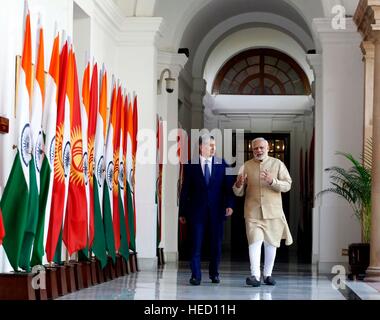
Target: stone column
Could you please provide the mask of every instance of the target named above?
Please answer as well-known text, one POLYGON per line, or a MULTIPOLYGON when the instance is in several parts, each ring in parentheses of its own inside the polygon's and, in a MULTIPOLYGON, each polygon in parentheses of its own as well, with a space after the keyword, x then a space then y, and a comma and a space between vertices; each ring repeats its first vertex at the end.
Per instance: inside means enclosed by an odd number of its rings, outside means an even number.
MULTIPOLYGON (((372 193, 371 197, 372 201, 371 221, 370 254, 370 265, 367 271, 366 281, 380 281, 380 0, 360 0, 359 4, 354 16, 354 20, 363 39, 364 43, 369 42, 373 44, 374 52, 373 96, 373 132, 372 130, 373 140, 372 179, 372 193)), ((371 48, 371 44, 366 46, 371 48)), ((372 88, 366 88, 366 94, 368 89, 372 88)))
POLYGON ((372 137, 373 129, 372 122, 373 124, 373 113, 374 91, 374 61, 375 47, 372 41, 362 41, 361 47, 363 54, 363 61, 365 65, 365 77, 364 100, 364 120, 363 143, 363 154, 365 150, 364 147, 368 140, 372 137))
POLYGON ((200 129, 204 128, 204 113, 203 98, 206 92, 206 81, 202 78, 196 78, 194 79, 193 80, 193 91, 191 95, 192 111, 192 117, 191 128, 194 129, 200 129))
POLYGON ((138 124, 139 128, 138 137, 138 145, 136 161, 136 245, 139 268, 143 270, 155 270, 157 266, 156 247, 157 206, 155 202, 156 182, 156 125, 157 103, 157 59, 158 53, 157 44, 161 30, 162 18, 130 17, 123 21, 118 39, 118 49, 116 53, 116 58, 119 77, 126 81, 126 87, 130 93, 136 92, 138 99, 138 124))
MULTIPOLYGON (((327 167, 335 166, 348 167, 349 165, 344 158, 336 155, 337 151, 348 152, 359 158, 362 151, 363 113, 362 108, 364 96, 361 83, 364 83, 364 73, 360 45, 362 40, 356 26, 350 18, 346 18, 346 29, 333 29, 330 19, 313 19, 313 27, 321 45, 321 62, 322 72, 321 95, 316 97, 316 152, 315 188, 316 193, 331 186, 331 182, 328 173, 324 171, 327 167), (322 99, 322 104, 318 99, 322 99)), ((347 257, 341 255, 342 249, 347 248, 352 243, 360 241, 361 235, 360 222, 353 215, 352 210, 347 202, 333 194, 329 193, 315 201, 314 212, 319 221, 319 250, 318 265, 320 272, 330 272, 334 265, 347 263, 347 257)))
POLYGON ((366 280, 371 280, 380 281, 380 32, 376 31, 375 48, 375 57, 374 80, 374 91, 373 114, 373 148, 372 171, 372 207, 370 249, 370 265, 367 271, 368 279, 366 276, 366 280))
MULTIPOLYGON (((315 165, 314 174, 314 191, 318 190, 322 190, 322 177, 320 173, 323 171, 322 163, 323 149, 322 141, 323 133, 323 114, 322 69, 322 54, 307 54, 307 60, 314 74, 313 93, 315 106, 314 110, 315 142, 315 156, 314 161, 315 165)), ((318 199, 314 201, 314 205, 312 211, 312 263, 316 263, 319 261, 320 247, 320 205, 318 199)))
POLYGON ((161 93, 158 97, 159 104, 158 108, 160 115, 166 123, 168 136, 164 136, 164 159, 162 183, 163 188, 162 193, 162 239, 160 247, 164 249, 165 261, 170 262, 175 262, 178 258, 178 216, 177 193, 177 186, 179 170, 179 163, 173 163, 173 154, 177 149, 177 143, 176 139, 178 124, 178 88, 179 82, 178 78, 180 73, 188 59, 185 55, 160 51, 158 57, 158 79, 163 69, 169 68, 171 72, 171 76, 176 79, 173 93, 167 93, 165 89, 165 83, 163 83, 161 93))

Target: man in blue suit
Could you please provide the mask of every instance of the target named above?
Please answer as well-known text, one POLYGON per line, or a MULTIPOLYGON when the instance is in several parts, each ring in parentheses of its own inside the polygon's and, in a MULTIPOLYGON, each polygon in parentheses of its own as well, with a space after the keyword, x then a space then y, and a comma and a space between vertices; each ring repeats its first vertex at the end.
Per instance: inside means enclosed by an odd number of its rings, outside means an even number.
POLYGON ((180 223, 184 223, 189 222, 192 242, 191 257, 190 265, 192 274, 190 280, 190 284, 198 286, 201 282, 201 254, 202 242, 206 231, 210 237, 210 253, 209 276, 213 284, 220 282, 218 269, 221 257, 221 251, 223 236, 224 222, 228 216, 231 216, 233 212, 234 198, 232 190, 233 181, 231 176, 226 175, 227 164, 223 160, 214 156, 215 152, 215 141, 213 137, 209 135, 202 135, 199 140, 199 145, 200 155, 198 161, 194 161, 184 166, 184 178, 180 198, 179 214, 180 223))

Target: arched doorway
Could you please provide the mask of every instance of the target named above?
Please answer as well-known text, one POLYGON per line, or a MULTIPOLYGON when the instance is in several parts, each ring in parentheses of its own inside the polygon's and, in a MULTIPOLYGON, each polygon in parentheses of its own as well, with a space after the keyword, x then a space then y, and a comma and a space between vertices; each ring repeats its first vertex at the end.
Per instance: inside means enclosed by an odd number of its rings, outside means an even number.
MULTIPOLYGON (((282 246, 278 253, 278 260, 283 262, 294 261, 311 262, 311 245, 312 241, 311 218, 311 210, 312 206, 307 204, 312 193, 308 188, 312 185, 308 168, 311 164, 309 142, 312 132, 312 125, 307 133, 296 130, 295 121, 305 121, 305 116, 292 110, 278 111, 269 108, 257 110, 256 101, 264 101, 268 106, 296 101, 299 97, 307 99, 311 93, 311 85, 308 77, 298 63, 290 56, 278 50, 266 48, 244 50, 236 54, 223 64, 216 75, 212 88, 213 97, 216 106, 220 100, 229 99, 231 105, 228 111, 223 114, 223 119, 228 118, 229 122, 229 128, 239 129, 245 120, 245 151, 244 162, 252 157, 249 147, 251 140, 260 136, 266 138, 272 147, 270 155, 278 157, 284 162, 291 173, 293 180, 293 186, 291 192, 283 195, 283 201, 285 214, 291 229, 295 245, 288 247, 282 246), (239 110, 239 104, 243 96, 247 102, 244 113, 239 110), (234 115, 235 106, 239 111, 234 115), (272 125, 277 121, 282 124, 272 125)), ((234 261, 248 261, 248 252, 245 231, 243 205, 244 199, 238 198, 234 215, 226 225, 224 248, 224 258, 234 261)), ((183 227, 180 233, 181 239, 179 245, 180 260, 187 260, 188 243, 184 242, 183 227)), ((204 259, 208 256, 207 242, 204 249, 204 259)), ((223 120, 214 125, 223 129, 223 120)), ((310 119, 314 118, 311 113, 310 119)))

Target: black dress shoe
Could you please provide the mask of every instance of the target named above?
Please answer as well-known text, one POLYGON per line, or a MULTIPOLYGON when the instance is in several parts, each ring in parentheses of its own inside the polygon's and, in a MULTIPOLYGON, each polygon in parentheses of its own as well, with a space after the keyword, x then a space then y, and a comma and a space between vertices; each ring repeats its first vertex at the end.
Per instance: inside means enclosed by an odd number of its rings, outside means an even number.
POLYGON ((264 282, 266 285, 270 285, 274 286, 276 283, 276 281, 270 276, 268 276, 264 278, 264 282))
POLYGON ((246 284, 254 287, 260 287, 261 283, 259 280, 257 280, 255 276, 251 276, 246 278, 246 284))
POLYGON ((200 285, 201 281, 200 280, 195 278, 191 278, 189 281, 190 284, 193 285, 200 285))
POLYGON ((220 283, 220 280, 218 276, 214 276, 216 277, 210 277, 210 278, 212 282, 213 283, 217 283, 215 284, 220 283))

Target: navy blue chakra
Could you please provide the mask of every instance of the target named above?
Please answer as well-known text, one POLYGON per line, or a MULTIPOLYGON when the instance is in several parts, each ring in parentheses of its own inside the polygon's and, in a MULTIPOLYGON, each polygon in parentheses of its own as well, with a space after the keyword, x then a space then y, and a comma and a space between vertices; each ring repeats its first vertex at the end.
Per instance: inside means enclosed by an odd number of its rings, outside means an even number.
POLYGON ((66 179, 68 177, 70 172, 71 158, 71 147, 70 142, 67 142, 65 145, 64 150, 63 157, 64 175, 66 179))
POLYGON ((113 185, 113 181, 114 165, 112 161, 108 163, 106 174, 106 178, 109 190, 112 191, 113 185))
POLYGON ((40 130, 38 134, 37 139, 35 145, 34 155, 35 159, 35 163, 37 171, 40 172, 41 170, 42 164, 44 157, 44 144, 42 131, 40 130))
POLYGON ((26 124, 23 129, 22 131, 21 138, 21 149, 20 151, 22 160, 25 166, 28 166, 31 159, 32 151, 31 131, 30 126, 29 124, 26 124))
POLYGON ((101 156, 97 164, 96 171, 96 176, 98 184, 99 187, 101 188, 103 184, 104 173, 105 169, 104 158, 105 157, 101 156))

